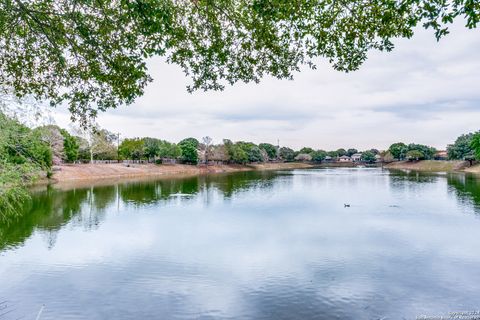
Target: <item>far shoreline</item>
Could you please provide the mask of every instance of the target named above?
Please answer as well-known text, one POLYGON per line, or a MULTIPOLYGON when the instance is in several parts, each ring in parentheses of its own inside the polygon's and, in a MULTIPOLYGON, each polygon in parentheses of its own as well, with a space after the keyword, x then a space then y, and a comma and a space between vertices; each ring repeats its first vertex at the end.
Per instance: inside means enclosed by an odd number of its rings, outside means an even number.
POLYGON ((57 183, 81 181, 92 181, 112 179, 133 178, 143 178, 150 177, 154 178, 184 176, 190 176, 210 174, 227 173, 254 171, 281 170, 287 170, 317 168, 315 164, 296 162, 290 162, 288 163, 265 163, 242 165, 231 164, 219 165, 196 165, 174 164, 126 164, 122 163, 100 164, 66 164, 54 167, 54 172, 51 179, 42 179, 42 182, 53 183, 57 183))
MULTIPOLYGON (((301 169, 328 168, 354 168, 360 166, 352 163, 321 163, 290 162, 286 163, 263 163, 243 165, 229 164, 213 165, 161 164, 126 164, 122 163, 100 164, 65 164, 56 166, 52 178, 39 180, 34 185, 38 186, 50 184, 57 185, 83 185, 112 183, 124 181, 185 178, 195 176, 214 174, 256 171, 290 170, 301 169)), ((462 161, 427 160, 419 161, 399 161, 381 164, 366 165, 366 167, 377 167, 392 170, 406 170, 418 172, 454 172, 480 174, 480 164, 468 166, 468 162, 462 161)))

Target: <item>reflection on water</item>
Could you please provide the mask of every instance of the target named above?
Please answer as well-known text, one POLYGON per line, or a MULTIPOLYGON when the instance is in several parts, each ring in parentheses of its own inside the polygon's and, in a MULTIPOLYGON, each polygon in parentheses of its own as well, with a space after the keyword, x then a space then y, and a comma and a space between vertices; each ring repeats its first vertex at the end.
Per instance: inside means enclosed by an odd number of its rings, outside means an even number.
POLYGON ((143 182, 126 182, 109 185, 62 189, 51 187, 36 193, 21 219, 0 224, 0 319, 34 319, 41 306, 46 305, 41 319, 383 319, 413 319, 420 315, 445 315, 453 311, 478 310, 480 298, 480 252, 480 220, 476 214, 480 208, 480 182, 473 176, 452 174, 440 175, 384 171, 377 169, 324 169, 287 172, 251 172, 143 182), (2 308, 9 312, 2 316, 2 308))
POLYGON ((171 202, 177 202, 177 197, 181 197, 184 202, 201 192, 205 193, 205 203, 207 204, 212 190, 220 191, 223 197, 229 198, 236 193, 248 190, 258 190, 266 188, 271 185, 270 181, 280 175, 270 171, 260 172, 243 172, 231 175, 213 175, 164 180, 121 183, 105 186, 94 186, 87 188, 69 188, 65 190, 59 190, 50 185, 43 191, 34 193, 31 202, 27 203, 21 218, 17 218, 13 221, 0 221, 0 250, 10 246, 18 246, 32 234, 34 230, 45 231, 50 237, 63 226, 71 221, 74 226, 81 226, 87 230, 95 229, 104 218, 105 212, 119 210, 120 202, 124 205, 143 206, 151 204, 164 206, 171 202))
POLYGON ((474 175, 464 174, 452 174, 448 176, 448 183, 456 193, 460 201, 463 201, 464 203, 471 204, 476 208, 477 212, 480 212, 480 179, 474 175))

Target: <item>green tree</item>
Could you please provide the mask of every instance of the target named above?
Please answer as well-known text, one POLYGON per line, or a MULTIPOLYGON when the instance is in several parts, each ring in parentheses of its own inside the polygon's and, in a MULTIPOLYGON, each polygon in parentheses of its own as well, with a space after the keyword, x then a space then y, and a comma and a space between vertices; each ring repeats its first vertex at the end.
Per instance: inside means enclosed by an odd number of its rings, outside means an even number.
POLYGON ((424 145, 418 144, 409 144, 407 147, 407 152, 410 151, 420 151, 423 155, 423 159, 429 160, 433 159, 436 152, 436 150, 435 148, 424 145))
POLYGON ((337 156, 341 156, 339 157, 346 155, 347 155, 347 151, 345 149, 341 148, 337 150, 336 151, 337 156))
POLYGON ((144 158, 145 156, 145 148, 144 139, 138 138, 128 139, 128 138, 123 140, 119 147, 119 153, 121 157, 121 158, 131 160, 140 160, 144 158))
POLYGON ((471 146, 474 133, 467 133, 469 134, 464 134, 460 136, 456 139, 454 143, 447 146, 448 160, 463 160, 471 158, 475 155, 471 146))
POLYGON ((250 147, 247 152, 249 162, 263 162, 264 160, 262 153, 259 147, 255 146, 250 147))
POLYGON ((471 142, 471 147, 474 153, 476 160, 480 160, 480 132, 476 132, 472 137, 471 142))
POLYGON ((179 146, 173 143, 163 140, 161 140, 160 143, 158 156, 161 158, 177 159, 177 158, 181 157, 181 150, 179 146))
POLYGON ((233 147, 233 152, 231 156, 231 161, 233 161, 235 163, 242 164, 246 164, 248 161, 248 155, 246 151, 239 146, 240 145, 235 144, 233 147))
POLYGON ((362 161, 368 163, 374 163, 376 160, 375 154, 371 151, 366 151, 362 153, 361 158, 362 161))
POLYGON ((418 150, 410 150, 406 152, 406 156, 405 156, 407 160, 421 160, 425 159, 425 155, 422 151, 418 150))
POLYGON ((311 154, 312 158, 312 161, 317 162, 321 162, 326 159, 327 153, 328 152, 321 150, 317 150, 311 154))
POLYGON ((46 171, 48 176, 52 163, 52 152, 48 144, 43 140, 39 131, 33 131, 15 120, 8 117, 0 112, 0 220, 7 220, 19 212, 18 208, 30 197, 25 187, 34 181, 41 173, 46 171))
POLYGON ((187 138, 179 142, 178 146, 180 147, 182 160, 186 163, 193 164, 197 164, 198 162, 198 152, 199 142, 197 139, 193 138, 187 138))
POLYGON ((190 137, 191 138, 186 138, 179 142, 179 146, 181 146, 183 144, 192 144, 197 150, 200 144, 198 140, 194 138, 190 137))
POLYGON ((287 147, 281 147, 279 151, 280 158, 288 162, 294 161, 295 156, 295 151, 287 147))
POLYGON ((245 152, 246 148, 242 147, 243 142, 238 143, 240 142, 234 143, 228 139, 224 139, 223 141, 226 152, 231 162, 240 164, 244 164, 248 162, 248 155, 246 151, 245 152))
POLYGON ((264 160, 261 150, 258 146, 251 142, 239 141, 232 145, 233 149, 231 149, 232 153, 230 156, 231 160, 237 163, 258 162, 263 162, 264 160))
POLYGON ((267 143, 261 143, 260 145, 259 143, 259 148, 263 150, 267 153, 269 159, 272 160, 276 159, 277 157, 277 147, 271 144, 267 143))
POLYGON ((401 160, 403 160, 405 157, 406 149, 407 145, 401 142, 399 142, 391 145, 388 150, 390 152, 394 159, 401 160))
POLYGON ((60 131, 64 139, 63 143, 64 151, 64 157, 65 155, 64 161, 69 162, 73 162, 77 160, 78 160, 79 152, 79 148, 80 146, 77 138, 69 134, 69 132, 64 129, 61 129, 60 131))
POLYGON ((225 85, 239 82, 258 82, 264 75, 279 78, 289 78, 304 65, 315 68, 316 57, 325 57, 337 70, 348 71, 356 70, 366 59, 370 50, 391 51, 394 47, 392 39, 412 37, 418 25, 433 29, 437 40, 447 34, 449 25, 456 19, 463 20, 468 28, 475 28, 480 20, 479 2, 463 0, 441 1, 436 0, 372 1, 274 1, 270 0, 208 1, 139 0, 135 1, 67 1, 60 3, 49 0, 0 1, 0 81, 2 88, 20 97, 31 95, 38 99, 48 99, 52 105, 68 104, 73 116, 84 120, 100 111, 130 103, 143 94, 145 86, 151 79, 147 72, 146 61, 153 56, 164 56, 167 61, 178 65, 193 80, 189 90, 202 89, 222 89, 225 85))
POLYGON ((337 151, 330 151, 327 153, 329 157, 335 158, 339 156, 339 155, 337 151))
POLYGON ((155 157, 159 155, 160 150, 161 142, 159 139, 147 137, 143 139, 144 143, 144 155, 148 160, 155 159, 155 157))
POLYGON ((311 154, 315 151, 312 148, 308 147, 303 147, 303 148, 299 150, 299 154, 311 154))
POLYGON ((5 160, 6 162, 19 165, 30 164, 38 168, 49 170, 52 164, 52 152, 47 142, 43 140, 42 135, 39 131, 30 129, 17 121, 8 117, 1 113, 0 114, 0 158, 5 160))
POLYGON ((358 150, 354 148, 351 148, 347 150, 346 155, 350 157, 354 154, 359 152, 358 151, 358 150))

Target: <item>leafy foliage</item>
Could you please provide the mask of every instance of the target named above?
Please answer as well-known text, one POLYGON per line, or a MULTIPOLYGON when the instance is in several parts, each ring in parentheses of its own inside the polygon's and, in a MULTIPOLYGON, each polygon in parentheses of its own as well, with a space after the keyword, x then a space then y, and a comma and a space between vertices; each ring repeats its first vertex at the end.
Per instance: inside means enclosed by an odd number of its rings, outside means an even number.
POLYGON ((471 142, 471 148, 472 148, 475 155, 476 160, 480 160, 480 132, 476 132, 472 137, 471 142))
POLYGON ((147 159, 152 159, 156 157, 159 153, 160 152, 160 148, 161 140, 154 138, 153 138, 148 137, 143 139, 144 150, 143 152, 144 154, 147 159))
POLYGON ((166 158, 175 159, 181 156, 181 148, 177 145, 161 139, 160 144, 158 156, 161 158, 166 158))
POLYGON ((433 29, 438 40, 449 32, 447 26, 457 18, 464 18, 467 28, 475 28, 479 22, 480 6, 477 1, 467 0, 440 1, 436 0, 313 1, 233 0, 218 1, 200 0, 135 0, 97 1, 5 0, 0 3, 0 82, 3 90, 12 92, 19 97, 31 95, 40 100, 49 100, 52 106, 67 102, 73 117, 86 124, 88 117, 122 104, 129 104, 142 94, 146 85, 151 79, 147 72, 146 60, 153 56, 163 56, 169 62, 179 65, 192 80, 189 90, 223 89, 224 85, 239 82, 258 82, 266 75, 289 79, 303 64, 315 68, 314 59, 324 56, 337 70, 350 71, 357 70, 365 60, 370 50, 391 51, 394 47, 392 40, 399 37, 410 38, 418 24, 433 29))
POLYGON ((197 164, 198 162, 198 152, 197 150, 199 146, 199 142, 197 139, 193 138, 187 138, 179 142, 178 146, 180 147, 182 160, 186 163, 193 164, 197 164))
POLYGON ((347 151, 345 149, 341 148, 337 150, 336 151, 337 156, 341 157, 342 156, 347 155, 347 151))
POLYGON ((254 145, 254 146, 249 147, 247 151, 248 159, 249 162, 263 162, 264 160, 262 153, 259 147, 254 145))
POLYGON ((474 152, 471 145, 473 137, 474 137, 474 133, 467 133, 469 134, 464 134, 460 136, 456 139, 454 143, 447 146, 448 159, 453 160, 461 160, 468 159, 474 157, 474 152))
POLYGON ((42 140, 38 132, 33 131, 15 120, 11 119, 0 113, 0 218, 3 219, 13 215, 17 212, 18 207, 29 197, 25 187, 36 179, 39 175, 41 171, 50 171, 52 159, 52 154, 50 149, 46 143, 42 140))
POLYGON ((366 152, 362 152, 361 159, 361 161, 368 163, 374 163, 376 160, 375 153, 374 153, 371 151, 364 151, 366 152))
POLYGON ((308 147, 304 147, 297 152, 300 154, 311 154, 315 151, 312 148, 308 147))
POLYGON ((145 140, 143 139, 138 138, 134 138, 132 139, 124 139, 120 145, 119 148, 119 152, 120 156, 124 159, 139 160, 144 158, 145 156, 145 140))
POLYGON ((353 154, 358 153, 358 150, 354 148, 351 148, 347 150, 346 153, 347 156, 351 157, 353 154))
POLYGON ((422 151, 418 150, 410 150, 406 152, 406 154, 405 158, 408 160, 421 160, 425 159, 425 155, 422 151))
POLYGON ((335 158, 339 156, 337 151, 330 151, 326 154, 329 154, 327 155, 333 158, 335 158))
POLYGON ((64 160, 67 162, 73 162, 77 160, 79 155, 79 146, 80 148, 79 142, 77 138, 69 134, 69 132, 64 129, 60 129, 60 131, 64 139, 63 141, 64 155, 64 160))
POLYGON ((326 159, 327 153, 328 152, 321 150, 317 150, 311 154, 312 158, 312 161, 317 162, 321 162, 326 159))
POLYGON ((412 156, 412 153, 406 154, 410 151, 418 151, 423 154, 420 158, 419 153, 413 153, 414 158, 419 158, 429 160, 433 159, 435 154, 436 150, 435 148, 424 145, 418 144, 411 144, 407 145, 403 143, 399 142, 391 145, 388 151, 390 152, 394 159, 401 160, 409 159, 409 156, 412 156))
POLYGON ((410 151, 417 151, 421 152, 424 156, 423 160, 424 159, 429 160, 433 159, 436 152, 436 150, 435 148, 424 145, 418 144, 409 144, 407 147, 407 149, 406 155, 408 159, 408 155, 407 153, 410 151))
POLYGON ((259 143, 259 148, 263 150, 267 153, 268 159, 273 160, 277 158, 277 147, 271 144, 267 143, 261 143, 260 145, 259 143))
POLYGON ((227 149, 229 153, 230 159, 233 163, 244 164, 248 162, 248 155, 246 151, 237 144, 234 144, 227 149))
POLYGON ((399 143, 395 143, 390 146, 388 150, 393 157, 395 159, 400 160, 404 159, 405 155, 404 152, 407 146, 404 143, 400 142, 399 143))
POLYGON ((291 149, 287 147, 282 147, 281 149, 280 147, 279 154, 280 158, 284 160, 289 162, 294 161, 295 155, 296 157, 294 150, 291 149))

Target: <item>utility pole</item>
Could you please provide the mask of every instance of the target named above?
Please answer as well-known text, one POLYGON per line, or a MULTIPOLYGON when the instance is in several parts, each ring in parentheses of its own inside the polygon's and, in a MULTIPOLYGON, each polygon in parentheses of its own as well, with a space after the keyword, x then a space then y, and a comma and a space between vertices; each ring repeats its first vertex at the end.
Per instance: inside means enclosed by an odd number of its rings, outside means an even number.
POLYGON ((120 133, 117 133, 117 163, 121 162, 120 161, 119 151, 120 137, 120 133))

